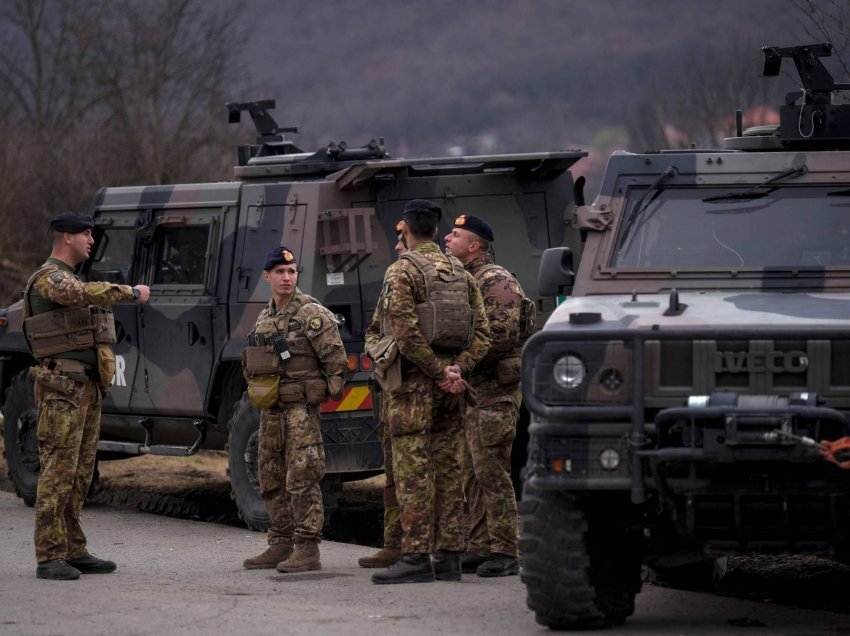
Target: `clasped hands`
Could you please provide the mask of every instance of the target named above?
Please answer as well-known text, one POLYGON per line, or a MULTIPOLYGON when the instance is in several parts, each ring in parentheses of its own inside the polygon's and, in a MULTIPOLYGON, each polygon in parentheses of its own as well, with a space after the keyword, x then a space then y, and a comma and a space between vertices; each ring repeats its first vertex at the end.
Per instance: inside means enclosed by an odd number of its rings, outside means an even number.
POLYGON ((461 368, 456 364, 445 366, 443 379, 437 382, 437 386, 442 390, 448 393, 460 393, 466 390, 467 385, 466 381, 462 378, 461 368))

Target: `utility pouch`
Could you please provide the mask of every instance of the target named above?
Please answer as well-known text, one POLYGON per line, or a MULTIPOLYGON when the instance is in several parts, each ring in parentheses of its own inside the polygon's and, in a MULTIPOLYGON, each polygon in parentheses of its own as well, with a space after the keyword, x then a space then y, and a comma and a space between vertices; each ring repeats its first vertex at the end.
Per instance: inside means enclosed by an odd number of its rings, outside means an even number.
POLYGON ((279 355, 272 346, 249 346, 245 348, 244 366, 249 376, 262 375, 279 374, 281 370, 281 359, 279 355))
POLYGON ((503 386, 514 384, 520 381, 521 371, 520 356, 512 356, 498 360, 495 365, 495 378, 498 385, 503 386))
MULTIPOLYGON (((97 344, 113 344, 117 340, 113 313, 110 308, 90 307, 92 321, 94 328, 94 339, 97 344)), ((111 374, 109 377, 111 382, 111 374)))
POLYGON ((394 338, 390 336, 385 336, 376 345, 374 351, 370 353, 374 363, 373 377, 385 392, 393 392, 401 388, 402 380, 402 370, 401 366, 402 358, 399 352, 397 344, 394 338))
POLYGON ((280 401, 286 403, 301 402, 305 402, 305 389, 299 381, 295 383, 289 383, 281 384, 279 388, 279 397, 280 401))
POLYGON ((110 387, 115 376, 116 366, 114 353, 109 345, 101 345, 97 347, 97 369, 99 386, 105 391, 110 387))
POLYGON ((328 398, 328 389, 326 381, 323 379, 314 379, 312 380, 307 380, 304 384, 305 399, 308 404, 315 405, 325 402, 328 398))
POLYGON ((248 380, 248 393, 249 399, 254 406, 261 409, 266 409, 274 407, 277 403, 278 399, 280 384, 280 377, 277 373, 272 375, 253 375, 248 380))

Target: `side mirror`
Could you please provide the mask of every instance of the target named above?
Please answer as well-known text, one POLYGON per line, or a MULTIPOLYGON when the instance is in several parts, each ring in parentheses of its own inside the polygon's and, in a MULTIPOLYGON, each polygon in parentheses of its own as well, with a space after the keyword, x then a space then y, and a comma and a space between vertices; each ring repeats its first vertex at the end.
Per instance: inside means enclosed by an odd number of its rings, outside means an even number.
POLYGON ((552 297, 570 294, 574 285, 575 277, 573 270, 573 255, 571 249, 567 247, 548 248, 543 252, 538 273, 538 294, 542 297, 552 297))

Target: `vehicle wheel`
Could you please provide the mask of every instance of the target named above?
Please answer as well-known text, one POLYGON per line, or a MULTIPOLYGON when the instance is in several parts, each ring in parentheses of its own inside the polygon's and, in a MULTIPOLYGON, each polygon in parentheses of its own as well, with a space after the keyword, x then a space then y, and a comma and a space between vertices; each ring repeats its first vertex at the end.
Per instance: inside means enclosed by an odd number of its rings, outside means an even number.
POLYGON ((521 578, 527 587, 529 608, 535 612, 537 622, 554 629, 588 629, 621 625, 634 611, 634 598, 641 588, 641 548, 640 535, 629 527, 622 515, 618 513, 628 504, 619 498, 600 495, 580 498, 566 493, 534 490, 526 487, 520 504, 521 526, 520 549, 523 555, 521 578))
POLYGON ((34 382, 26 370, 16 375, 6 392, 6 399, 3 407, 4 421, 4 448, 9 477, 13 484, 17 495, 29 506, 35 505, 40 464, 38 452, 37 431, 38 418, 34 395, 34 382))
POLYGON ((250 402, 246 392, 235 405, 228 424, 228 471, 231 487, 231 498, 235 501, 240 519, 252 530, 266 531, 271 523, 259 490, 258 466, 259 430, 259 411, 250 402))

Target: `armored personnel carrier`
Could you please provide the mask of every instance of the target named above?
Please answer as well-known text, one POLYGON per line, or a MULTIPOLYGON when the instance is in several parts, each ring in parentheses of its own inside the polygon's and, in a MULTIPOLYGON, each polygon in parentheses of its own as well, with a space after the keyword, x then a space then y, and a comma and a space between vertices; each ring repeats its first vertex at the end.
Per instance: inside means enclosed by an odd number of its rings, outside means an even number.
MULTIPOLYGON (((497 232, 497 260, 516 273, 545 316, 555 306, 551 299, 538 299, 535 277, 543 249, 561 244, 581 248, 569 226, 573 182, 568 168, 587 153, 576 151, 508 155, 410 159, 390 157, 381 138, 357 149, 333 142, 315 152, 305 152, 284 136, 298 130, 279 127, 270 112, 273 100, 227 104, 232 123, 248 111, 258 132, 256 143, 239 147, 233 182, 102 188, 89 208, 96 224, 92 256, 78 270, 83 279, 150 285, 153 294, 146 305, 115 305, 117 371, 103 409, 99 458, 111 459, 144 454, 190 455, 200 449, 227 449, 232 493, 241 517, 250 528, 263 529, 269 524, 257 483, 257 436, 260 416, 247 400, 239 358, 258 313, 271 295, 262 278, 263 258, 272 247, 284 244, 294 252, 302 269, 298 286, 337 314, 347 352, 350 375, 343 399, 325 403, 321 409, 327 468, 323 489, 330 510, 343 481, 381 472, 382 458, 370 396, 371 361, 364 352, 364 333, 372 318, 385 270, 395 257, 395 226, 408 199, 433 198, 444 210, 440 236, 447 234, 458 214, 471 213, 487 218, 497 232)), ((26 370, 33 362, 21 333, 22 309, 20 302, 0 312, 0 395, 3 399, 5 450, 10 476, 19 495, 30 505, 34 502, 39 468, 33 387, 26 370)), ((524 442, 520 442, 519 464, 524 463, 524 442)))
POLYGON ((600 193, 590 206, 580 202, 572 224, 587 236, 576 273, 569 247, 546 250, 541 261, 538 294, 567 296, 542 329, 525 344, 522 361, 523 401, 531 413, 530 440, 521 512, 522 575, 537 622, 555 628, 589 628, 621 624, 633 613, 644 564, 674 578, 677 572, 710 573, 716 556, 753 553, 806 553, 850 561, 850 439, 850 105, 836 103, 835 91, 850 88, 850 84, 836 84, 821 59, 832 53, 830 44, 764 48, 764 75, 777 75, 783 58, 793 59, 804 89, 789 94, 780 110, 780 124, 744 130, 739 112, 736 134, 719 148, 613 154, 609 160, 600 193))

